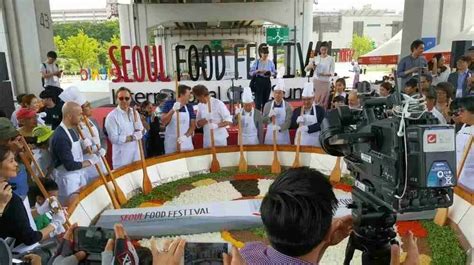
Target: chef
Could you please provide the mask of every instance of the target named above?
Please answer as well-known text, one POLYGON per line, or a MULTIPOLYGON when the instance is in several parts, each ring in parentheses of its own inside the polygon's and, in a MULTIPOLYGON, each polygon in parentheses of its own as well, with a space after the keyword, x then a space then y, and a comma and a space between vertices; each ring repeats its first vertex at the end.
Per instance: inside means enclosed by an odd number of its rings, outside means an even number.
POLYGON ((101 160, 97 154, 91 155, 86 161, 83 156, 83 150, 91 146, 91 141, 87 139, 81 140, 75 130, 79 124, 82 114, 81 106, 75 102, 68 102, 64 104, 62 111, 62 122, 56 129, 52 137, 51 144, 51 150, 54 168, 53 173, 53 177, 59 188, 59 201, 64 205, 68 205, 78 194, 79 189, 86 184, 84 169, 96 164, 101 160))
POLYGON ((257 109, 255 109, 254 104, 252 93, 250 87, 245 87, 243 92, 242 97, 243 108, 237 108, 235 113, 234 120, 234 125, 238 125, 238 117, 241 113, 241 121, 242 139, 243 145, 254 145, 263 144, 263 117, 261 112, 257 109))
POLYGON ((325 110, 321 106, 314 104, 314 91, 312 83, 305 83, 302 95, 303 103, 302 107, 298 107, 293 111, 291 128, 298 128, 295 138, 295 144, 297 144, 299 132, 301 132, 301 140, 300 144, 303 146, 320 146, 319 136, 321 128, 320 126, 324 118, 325 114, 325 110), (302 115, 301 108, 303 108, 303 113, 302 115))
POLYGON ((277 83, 274 88, 273 92, 274 100, 267 102, 264 107, 264 112, 263 123, 268 124, 264 142, 266 144, 273 144, 273 130, 277 131, 276 138, 276 144, 290 144, 290 139, 289 130, 291 123, 292 109, 291 105, 284 100, 285 90, 285 84, 283 78, 278 78, 277 83), (276 120, 276 125, 273 125, 272 120, 274 116, 276 120))
POLYGON ((105 126, 109 139, 112 144, 112 160, 114 169, 131 164, 136 161, 140 160, 140 154, 137 141, 141 140, 143 136, 143 132, 144 128, 140 118, 138 112, 130 107, 131 99, 131 92, 128 88, 122 87, 116 91, 116 98, 119 103, 117 107, 108 114, 105 121, 105 126))
POLYGON ((214 130, 214 146, 227 146, 227 139, 229 135, 227 131, 228 126, 232 125, 232 117, 225 104, 221 101, 210 96, 207 88, 203 85, 195 85, 192 90, 194 97, 198 99, 199 103, 197 109, 198 113, 196 118, 197 122, 197 127, 199 128, 203 127, 204 133, 203 145, 205 149, 211 147, 211 141, 210 130, 214 130), (211 111, 209 114, 208 105, 209 101, 211 106, 211 111))
POLYGON ((191 87, 184 85, 178 85, 178 100, 169 100, 163 105, 161 120, 164 125, 166 125, 165 134, 165 140, 164 144, 165 148, 165 153, 167 154, 176 152, 177 148, 177 143, 179 142, 181 151, 185 151, 194 150, 192 139, 194 133, 196 122, 196 116, 194 112, 193 107, 189 102, 189 100, 191 93, 191 87), (178 120, 176 115, 179 110, 179 136, 177 136, 177 126, 178 120))
MULTIPOLYGON (((463 97, 460 101, 459 117, 461 122, 465 124, 462 127, 458 132, 456 136, 456 142, 457 164, 461 163, 461 161, 465 148, 468 148, 469 140, 474 134, 474 96, 466 96, 468 97, 463 97)), ((465 163, 458 181, 461 185, 466 187, 471 190, 474 190, 474 143, 470 149, 465 163)))

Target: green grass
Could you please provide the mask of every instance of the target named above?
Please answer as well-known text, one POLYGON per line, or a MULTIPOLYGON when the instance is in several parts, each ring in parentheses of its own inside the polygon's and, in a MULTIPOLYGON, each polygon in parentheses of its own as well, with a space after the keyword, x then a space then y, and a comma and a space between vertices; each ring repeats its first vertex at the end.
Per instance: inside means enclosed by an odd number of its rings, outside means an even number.
POLYGON ((462 248, 458 240, 455 232, 451 227, 447 226, 442 227, 435 224, 431 221, 422 221, 423 226, 427 229, 428 233, 428 243, 432 253, 432 265, 462 265, 466 264, 466 253, 462 248))

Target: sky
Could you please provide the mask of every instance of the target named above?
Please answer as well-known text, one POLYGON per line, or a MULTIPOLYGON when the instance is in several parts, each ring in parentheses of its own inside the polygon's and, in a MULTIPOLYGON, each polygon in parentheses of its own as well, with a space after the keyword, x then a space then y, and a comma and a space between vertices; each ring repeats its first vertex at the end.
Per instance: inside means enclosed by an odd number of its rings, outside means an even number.
MULTIPOLYGON (((318 4, 315 6, 315 10, 330 11, 342 9, 350 9, 353 7, 360 10, 364 5, 369 4, 371 5, 373 9, 388 9, 397 11, 403 11, 404 1, 406 0, 393 0, 387 1, 383 0, 317 0, 318 4)), ((50 0, 51 10, 76 9, 81 9, 104 8, 106 5, 106 0, 50 0)))

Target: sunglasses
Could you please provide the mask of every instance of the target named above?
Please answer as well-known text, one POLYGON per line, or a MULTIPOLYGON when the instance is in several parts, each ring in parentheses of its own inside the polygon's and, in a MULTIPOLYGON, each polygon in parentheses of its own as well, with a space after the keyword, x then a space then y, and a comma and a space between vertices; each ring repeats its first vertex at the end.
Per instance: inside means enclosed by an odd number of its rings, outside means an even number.
POLYGON ((130 97, 119 97, 117 98, 121 101, 129 101, 130 99, 130 97))

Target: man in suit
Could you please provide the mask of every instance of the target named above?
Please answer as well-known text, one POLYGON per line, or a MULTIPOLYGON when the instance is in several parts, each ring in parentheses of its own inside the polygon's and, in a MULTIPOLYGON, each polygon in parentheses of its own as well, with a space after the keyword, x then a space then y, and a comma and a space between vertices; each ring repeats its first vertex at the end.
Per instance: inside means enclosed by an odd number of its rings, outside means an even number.
POLYGON ((469 94, 470 92, 470 79, 472 75, 472 71, 469 71, 468 67, 472 59, 468 56, 464 55, 459 58, 456 63, 457 67, 456 66, 457 71, 450 74, 448 78, 448 82, 452 84, 455 88, 455 98, 460 98, 465 96, 469 94))

